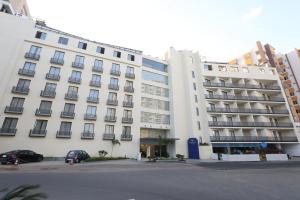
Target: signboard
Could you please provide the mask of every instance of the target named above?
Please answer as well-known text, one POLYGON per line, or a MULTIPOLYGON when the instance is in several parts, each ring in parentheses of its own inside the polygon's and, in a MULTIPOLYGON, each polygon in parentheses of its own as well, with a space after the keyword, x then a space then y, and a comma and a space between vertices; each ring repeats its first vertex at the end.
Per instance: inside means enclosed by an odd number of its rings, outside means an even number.
POLYGON ((200 159, 199 154, 199 147, 198 140, 195 138, 189 138, 187 142, 188 142, 188 154, 189 159, 200 159))
POLYGON ((268 144, 264 142, 262 142, 261 144, 260 142, 260 147, 263 149, 267 148, 267 146, 268 144))

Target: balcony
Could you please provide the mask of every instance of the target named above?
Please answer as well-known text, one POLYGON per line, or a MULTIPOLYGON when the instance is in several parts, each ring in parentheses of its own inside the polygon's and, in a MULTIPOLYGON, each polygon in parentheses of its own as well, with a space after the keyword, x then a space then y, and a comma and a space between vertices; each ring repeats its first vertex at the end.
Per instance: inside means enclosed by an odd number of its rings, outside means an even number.
POLYGON ((203 86, 209 87, 213 87, 230 88, 236 88, 253 89, 271 90, 279 90, 281 89, 280 86, 276 85, 262 85, 244 84, 226 83, 207 82, 203 82, 203 86))
POLYGON ((131 86, 125 86, 124 88, 124 92, 133 93, 134 93, 134 88, 131 86))
POLYGON ((22 114, 24 109, 23 107, 11 106, 6 106, 5 109, 4 113, 5 111, 5 113, 16 114, 22 114))
POLYGON ((101 87, 101 82, 99 81, 90 81, 90 86, 97 87, 101 87))
POLYGON ((21 94, 27 95, 29 92, 29 88, 27 87, 14 86, 12 89, 12 93, 21 94))
POLYGON ((119 91, 117 90, 119 90, 119 86, 116 84, 109 84, 108 87, 108 89, 115 90, 119 91))
POLYGON ((75 113, 73 112, 62 111, 60 117, 63 118, 74 119, 75 115, 75 113))
POLYGON ((276 137, 258 136, 211 136, 210 138, 211 142, 298 142, 298 140, 296 136, 290 136, 276 137))
POLYGON ((80 69, 84 69, 84 63, 72 62, 72 67, 75 68, 80 69))
POLYGON ((104 133, 103 136, 103 140, 114 140, 115 136, 115 134, 111 133, 104 133))
POLYGON ((118 100, 116 100, 108 99, 107 101, 107 105, 116 106, 118 105, 118 100))
POLYGON ((71 136, 72 132, 70 131, 65 131, 59 130, 58 132, 57 130, 56 138, 67 138, 65 139, 71 138, 71 136))
POLYGON ((120 76, 121 72, 118 70, 112 70, 111 69, 110 74, 116 76, 120 76))
POLYGON ((70 100, 77 101, 78 99, 78 94, 76 93, 67 93, 66 92, 65 97, 66 100, 70 100))
POLYGON ((134 104, 132 101, 123 101, 123 107, 132 108, 133 108, 134 104))
POLYGON ((131 124, 133 123, 133 118, 131 117, 122 117, 122 123, 126 123, 131 124))
POLYGON ((17 129, 13 128, 0 128, 0 136, 15 136, 15 135, 17 131, 17 129))
POLYGON ((84 116, 84 120, 96 120, 97 119, 97 115, 95 114, 90 114, 86 113, 84 116))
POLYGON ((121 136, 121 141, 132 141, 132 134, 128 134, 122 133, 121 136))
POLYGON ((214 108, 208 107, 207 110, 207 112, 220 113, 244 113, 261 114, 289 114, 289 111, 286 109, 279 110, 273 109, 274 110, 262 109, 254 109, 236 108, 214 108))
POLYGON ((292 123, 282 122, 277 123, 265 122, 236 122, 218 121, 209 121, 209 126, 212 127, 264 127, 281 128, 293 128, 293 124, 292 123))
POLYGON ((55 98, 56 94, 56 92, 55 91, 47 90, 42 90, 40 94, 41 97, 54 98, 55 98))
POLYGON ((25 54, 25 58, 27 59, 34 60, 38 61, 40 59, 40 55, 38 54, 28 52, 26 53, 25 54))
POLYGON ((52 110, 50 109, 36 109, 35 115, 37 116, 41 116, 50 117, 52 113, 52 110))
POLYGON ((135 74, 134 73, 130 73, 126 72, 125 75, 126 78, 135 79, 135 74))
POLYGON ((99 103, 99 98, 97 97, 87 97, 87 102, 92 103, 99 103))
POLYGON ((80 84, 81 82, 81 78, 75 77, 69 77, 68 82, 71 83, 76 84, 80 84))
POLYGON ((285 99, 282 97, 275 97, 267 98, 255 96, 248 96, 230 95, 218 95, 212 94, 214 95, 208 94, 206 94, 205 97, 207 99, 228 100, 234 100, 251 101, 264 101, 281 102, 285 102, 285 99))
POLYGON ((116 116, 106 115, 105 118, 105 122, 116 122, 117 119, 116 116))
POLYGON ((47 132, 47 130, 41 130, 35 129, 31 129, 29 135, 31 137, 45 137, 47 132))
POLYGON ((34 77, 35 73, 35 70, 25 69, 21 68, 20 70, 19 68, 18 74, 21 75, 32 77, 34 77))
POLYGON ((81 135, 81 139, 94 139, 94 133, 92 132, 82 132, 81 135))
POLYGON ((50 61, 50 63, 58 65, 63 65, 64 64, 64 60, 59 58, 51 58, 50 61))
POLYGON ((95 66, 93 66, 92 71, 95 72, 99 73, 103 73, 103 67, 95 66))
POLYGON ((56 74, 52 74, 48 73, 46 75, 46 79, 50 80, 59 81, 60 79, 60 75, 56 74))

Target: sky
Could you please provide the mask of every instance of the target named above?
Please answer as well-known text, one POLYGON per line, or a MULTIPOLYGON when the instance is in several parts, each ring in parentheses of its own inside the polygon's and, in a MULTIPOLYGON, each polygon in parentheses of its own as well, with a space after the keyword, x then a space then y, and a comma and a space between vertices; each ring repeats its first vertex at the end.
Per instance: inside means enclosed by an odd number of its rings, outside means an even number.
POLYGON ((286 53, 300 47, 300 32, 299 19, 300 1, 296 0, 285 1, 281 0, 83 0, 27 0, 29 7, 32 16, 46 21, 48 26, 95 41, 141 50, 147 55, 162 58, 169 47, 173 47, 177 50, 190 50, 197 51, 208 60, 219 61, 228 61, 254 48, 257 40, 270 44, 275 47, 277 52, 286 53))

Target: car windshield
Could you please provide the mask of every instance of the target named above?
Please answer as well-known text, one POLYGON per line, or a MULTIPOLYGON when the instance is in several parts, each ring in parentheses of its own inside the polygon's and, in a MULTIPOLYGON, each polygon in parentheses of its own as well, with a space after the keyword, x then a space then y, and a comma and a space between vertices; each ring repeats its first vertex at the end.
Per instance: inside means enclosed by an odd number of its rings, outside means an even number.
POLYGON ((3 154, 14 154, 20 151, 18 150, 13 150, 15 151, 10 151, 3 154))
POLYGON ((74 151, 70 151, 67 156, 70 157, 74 157, 75 156, 75 152, 74 151))

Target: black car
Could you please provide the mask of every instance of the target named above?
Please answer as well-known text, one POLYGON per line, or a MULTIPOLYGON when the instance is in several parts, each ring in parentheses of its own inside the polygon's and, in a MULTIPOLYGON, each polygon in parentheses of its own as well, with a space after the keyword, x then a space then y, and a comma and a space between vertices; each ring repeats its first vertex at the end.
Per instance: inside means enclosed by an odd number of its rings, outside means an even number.
POLYGON ((36 153, 30 150, 15 150, 13 151, 8 152, 1 154, 0 155, 0 160, 1 164, 9 164, 20 163, 35 162, 39 162, 43 160, 43 155, 39 154, 36 153))
POLYGON ((83 160, 85 160, 91 157, 89 155, 86 151, 80 150, 72 150, 70 151, 69 151, 65 159, 66 164, 67 163, 71 161, 74 163, 79 163, 83 160))

